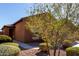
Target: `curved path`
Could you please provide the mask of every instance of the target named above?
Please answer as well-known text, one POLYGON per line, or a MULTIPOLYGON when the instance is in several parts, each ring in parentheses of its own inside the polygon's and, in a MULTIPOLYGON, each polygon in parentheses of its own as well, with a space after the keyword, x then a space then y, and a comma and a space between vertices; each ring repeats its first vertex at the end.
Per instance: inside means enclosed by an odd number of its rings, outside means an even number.
MULTIPOLYGON (((27 50, 22 50, 19 54, 19 56, 49 56, 47 55, 46 54, 41 52, 41 54, 38 48, 32 48, 27 50)), ((60 56, 66 56, 66 52, 62 50, 61 51, 60 56)), ((53 50, 50 50, 50 55, 53 56, 53 50)), ((56 52, 56 57, 58 55, 56 52)), ((58 53, 58 50, 57 51, 58 53)))

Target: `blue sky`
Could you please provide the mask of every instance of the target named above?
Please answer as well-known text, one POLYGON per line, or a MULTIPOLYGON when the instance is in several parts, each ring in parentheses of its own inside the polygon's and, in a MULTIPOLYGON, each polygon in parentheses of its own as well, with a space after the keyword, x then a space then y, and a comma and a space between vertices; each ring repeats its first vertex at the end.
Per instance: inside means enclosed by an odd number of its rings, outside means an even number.
POLYGON ((11 3, 3 3, 1 4, 0 2, 0 30, 2 27, 3 26, 7 24, 11 24, 15 22, 21 18, 27 16, 29 16, 29 13, 27 11, 32 7, 33 7, 34 4, 25 3, 27 4, 21 3, 13 3, 15 4, 11 3))

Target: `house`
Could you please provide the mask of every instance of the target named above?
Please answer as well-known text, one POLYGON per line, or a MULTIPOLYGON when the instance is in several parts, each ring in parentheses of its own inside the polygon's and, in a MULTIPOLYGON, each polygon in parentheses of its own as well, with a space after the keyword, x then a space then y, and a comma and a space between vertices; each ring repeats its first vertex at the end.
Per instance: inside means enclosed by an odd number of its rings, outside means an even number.
POLYGON ((19 40, 17 41, 28 42, 32 42, 33 40, 32 39, 33 33, 32 35, 31 31, 27 30, 25 27, 25 25, 27 21, 27 17, 23 17, 25 18, 22 18, 18 21, 13 24, 14 28, 14 39, 19 40))
POLYGON ((27 18, 21 18, 21 19, 14 23, 15 24, 8 25, 4 25, 2 29, 3 34, 6 35, 7 35, 14 39, 22 42, 26 42, 33 41, 32 39, 32 35, 31 31, 25 29, 25 25, 26 21, 25 19, 27 18))
POLYGON ((0 33, 1 36, 3 34, 1 30, 0 33))
POLYGON ((16 22, 10 25, 4 25, 2 29, 4 35, 7 35, 13 38, 14 39, 22 42, 33 42, 33 41, 42 41, 41 38, 33 39, 35 36, 30 30, 26 29, 25 25, 32 18, 32 19, 35 19, 36 18, 36 16, 39 17, 43 18, 44 17, 46 18, 46 14, 44 13, 43 14, 37 14, 37 15, 29 16, 29 17, 24 17, 19 20, 16 22), (40 16, 40 15, 42 15, 40 16), (41 16, 42 16, 42 17, 41 16))
POLYGON ((4 25, 2 29, 2 33, 5 35, 7 35, 11 37, 12 37, 13 33, 13 29, 14 29, 12 25, 10 24, 8 25, 4 25))

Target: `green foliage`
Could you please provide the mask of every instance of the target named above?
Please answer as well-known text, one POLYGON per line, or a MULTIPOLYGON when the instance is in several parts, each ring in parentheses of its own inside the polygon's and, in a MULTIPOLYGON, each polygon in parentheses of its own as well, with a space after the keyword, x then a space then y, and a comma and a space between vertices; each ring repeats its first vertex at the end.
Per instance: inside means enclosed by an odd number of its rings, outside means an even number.
POLYGON ((35 34, 36 32, 39 36, 40 37, 46 42, 50 42, 48 43, 52 44, 52 41, 54 46, 59 45, 60 46, 61 45, 63 40, 66 39, 70 39, 71 37, 75 37, 71 34, 74 32, 75 27, 73 23, 71 23, 73 22, 67 19, 56 20, 54 17, 50 17, 50 15, 53 16, 50 12, 48 13, 40 14, 40 16, 34 15, 36 16, 30 17, 28 22, 26 22, 26 29, 27 27, 30 31, 31 29, 31 32, 35 34))
POLYGON ((67 56, 79 56, 79 47, 70 47, 66 49, 66 52, 67 56))
MULTIPOLYGON (((39 10, 37 11, 34 9, 32 12, 35 12, 31 14, 33 15, 34 14, 34 16, 29 18, 29 20, 30 21, 26 22, 26 28, 30 28, 28 29, 32 31, 31 32, 35 34, 36 32, 39 36, 40 37, 45 41, 43 42, 50 43, 52 45, 54 45, 52 46, 56 49, 57 48, 61 48, 59 47, 63 45, 62 44, 63 40, 68 39, 74 39, 76 36, 75 37, 73 33, 77 30, 75 30, 75 26, 72 21, 71 19, 70 21, 70 17, 69 19, 67 14, 66 13, 66 17, 62 18, 61 11, 60 13, 61 9, 61 6, 64 10, 63 6, 64 7, 62 4, 53 4, 56 9, 54 9, 53 7, 51 8, 50 6, 48 6, 44 7, 44 9, 40 7, 41 6, 43 5, 39 4, 39 9, 37 6, 36 10, 37 9, 39 10), (52 13, 51 10, 53 8, 54 10, 56 12, 52 13), (38 15, 39 11, 41 13, 42 14, 38 15), (37 14, 36 16, 35 14, 36 12, 37 14), (56 16, 57 18, 58 19, 55 18, 56 16), (57 11, 57 16, 56 14, 57 11), (47 10, 47 14, 46 12, 47 10), (54 18, 53 16, 54 14, 54 18)), ((64 46, 66 47, 70 46, 70 42, 69 45, 67 44, 64 46)), ((65 3, 64 5, 66 6, 65 3)))
POLYGON ((0 56, 14 56, 19 55, 17 54, 21 51, 20 50, 18 47, 9 45, 0 45, 0 56))
POLYGON ((9 45, 19 47, 19 44, 11 42, 6 42, 8 43, 4 43, 0 44, 1 45, 9 45))
POLYGON ((40 14, 38 16, 38 14, 32 17, 30 17, 28 23, 27 21, 25 27, 26 25, 26 30, 28 28, 33 34, 37 33, 39 37, 40 37, 46 42, 47 39, 50 43, 51 41, 49 40, 53 38, 50 37, 52 37, 51 33, 53 28, 52 25, 54 20, 56 20, 51 13, 44 13, 40 14))
POLYGON ((65 49, 72 46, 73 41, 71 40, 64 40, 63 43, 63 48, 65 49))
POLYGON ((0 35, 0 43, 7 42, 11 42, 12 40, 12 38, 6 35, 0 35))
POLYGON ((49 42, 47 47, 47 43, 40 43, 39 46, 40 50, 43 51, 47 51, 48 47, 51 48, 52 47, 49 42))
MULTIPOLYGON (((55 47, 59 48, 60 45, 61 47, 63 40, 68 39, 76 39, 74 38, 78 37, 77 40, 79 37, 78 33, 79 31, 75 33, 76 29, 76 26, 74 25, 74 21, 73 21, 75 17, 71 17, 69 16, 74 16, 75 11, 74 13, 70 12, 71 10, 76 10, 72 8, 70 8, 74 6, 74 4, 51 4, 51 7, 50 5, 42 4, 37 4, 37 7, 34 8, 31 14, 36 16, 30 17, 28 22, 26 22, 26 28, 30 28, 28 29, 32 31, 32 33, 37 33, 46 43, 50 43, 51 44, 55 47), (61 13, 63 7, 64 13, 64 14, 61 13), (70 14, 69 13, 69 12, 72 13, 70 14), (41 13, 40 14, 40 15, 37 14, 41 13), (64 16, 65 17, 62 16, 63 14, 64 16), (53 10, 52 12, 50 11, 53 10), (52 43, 53 41, 53 45, 52 43), (66 9, 68 10, 65 10, 66 9), (47 12, 49 13, 46 13, 47 12), (36 14, 38 15, 35 15, 36 14)), ((77 5, 75 3, 75 8, 76 8, 77 5)))
POLYGON ((65 40, 62 42, 67 44, 70 43, 74 42, 72 41, 74 40, 67 40, 69 39, 65 40))

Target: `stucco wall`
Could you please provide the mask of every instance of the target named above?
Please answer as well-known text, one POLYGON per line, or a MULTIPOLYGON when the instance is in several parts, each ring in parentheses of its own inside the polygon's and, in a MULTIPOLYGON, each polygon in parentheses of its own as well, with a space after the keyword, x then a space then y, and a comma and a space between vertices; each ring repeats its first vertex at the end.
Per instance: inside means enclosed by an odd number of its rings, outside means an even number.
POLYGON ((16 24, 15 25, 15 30, 14 35, 16 40, 23 41, 24 43, 24 22, 22 21, 16 24))
MULTIPOLYGON (((25 40, 27 42, 32 42, 33 41, 32 37, 33 35, 31 31, 27 29, 26 28, 24 25, 25 31, 24 29, 25 34, 24 32, 25 40)), ((24 24, 25 26, 28 20, 27 18, 24 22, 24 24)))
POLYGON ((28 29, 27 31, 25 27, 26 21, 27 20, 24 20, 16 24, 15 25, 15 30, 14 35, 16 40, 24 42, 31 42, 32 40, 32 34, 28 29))

